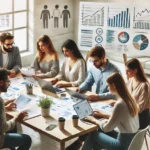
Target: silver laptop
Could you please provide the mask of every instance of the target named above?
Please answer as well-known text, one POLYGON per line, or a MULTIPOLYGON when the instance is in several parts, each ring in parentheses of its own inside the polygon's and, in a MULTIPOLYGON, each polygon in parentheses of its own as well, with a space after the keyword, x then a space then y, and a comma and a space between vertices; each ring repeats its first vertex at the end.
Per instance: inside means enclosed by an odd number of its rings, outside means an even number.
POLYGON ((86 95, 82 94, 78 92, 73 91, 69 89, 66 89, 66 93, 67 91, 68 93, 71 97, 73 100, 85 100, 86 99, 86 95))
POLYGON ((65 89, 63 88, 57 88, 52 85, 52 83, 43 79, 41 79, 36 77, 36 79, 42 89, 49 91, 56 94, 60 93, 65 92, 65 89))
POLYGON ((81 101, 73 105, 73 107, 77 114, 81 120, 85 120, 83 119, 88 116, 93 114, 93 110, 91 106, 87 100, 82 100, 84 101, 81 101))

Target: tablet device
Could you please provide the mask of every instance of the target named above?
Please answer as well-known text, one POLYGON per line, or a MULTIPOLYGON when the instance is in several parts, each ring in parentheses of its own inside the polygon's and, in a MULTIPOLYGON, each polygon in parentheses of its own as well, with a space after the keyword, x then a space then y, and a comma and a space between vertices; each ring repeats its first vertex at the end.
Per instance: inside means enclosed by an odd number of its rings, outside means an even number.
POLYGON ((93 110, 91 106, 87 100, 82 100, 84 101, 80 101, 80 102, 75 104, 74 106, 73 104, 74 109, 81 120, 82 119, 83 119, 88 116, 93 114, 93 110))

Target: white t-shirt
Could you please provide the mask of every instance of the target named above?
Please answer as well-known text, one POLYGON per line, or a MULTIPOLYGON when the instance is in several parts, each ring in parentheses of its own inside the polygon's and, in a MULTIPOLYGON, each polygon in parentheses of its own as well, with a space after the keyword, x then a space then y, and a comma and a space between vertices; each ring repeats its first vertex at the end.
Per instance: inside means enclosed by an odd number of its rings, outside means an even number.
POLYGON ((7 68, 8 62, 9 60, 8 53, 2 53, 3 61, 3 68, 7 68))

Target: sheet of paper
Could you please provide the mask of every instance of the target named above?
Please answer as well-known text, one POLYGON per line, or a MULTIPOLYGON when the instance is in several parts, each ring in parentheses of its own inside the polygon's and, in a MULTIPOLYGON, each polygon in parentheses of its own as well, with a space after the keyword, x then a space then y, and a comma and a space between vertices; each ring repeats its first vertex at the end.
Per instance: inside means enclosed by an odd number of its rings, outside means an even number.
POLYGON ((35 70, 31 68, 32 69, 27 69, 23 68, 21 69, 19 68, 20 71, 23 75, 28 76, 34 76, 35 74, 35 70))

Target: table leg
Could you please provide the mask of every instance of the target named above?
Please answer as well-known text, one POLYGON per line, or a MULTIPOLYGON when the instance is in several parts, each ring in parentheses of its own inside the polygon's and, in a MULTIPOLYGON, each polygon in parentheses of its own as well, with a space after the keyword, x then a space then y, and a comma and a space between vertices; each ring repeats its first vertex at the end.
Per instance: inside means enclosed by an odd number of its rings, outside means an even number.
POLYGON ((60 150, 65 150, 65 142, 61 142, 60 145, 60 150))

